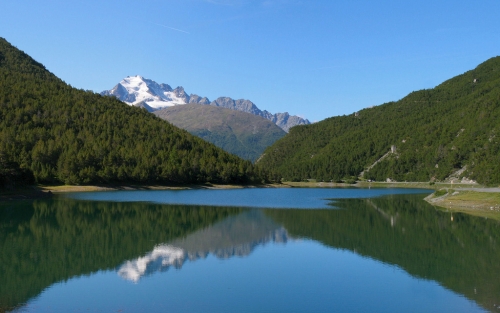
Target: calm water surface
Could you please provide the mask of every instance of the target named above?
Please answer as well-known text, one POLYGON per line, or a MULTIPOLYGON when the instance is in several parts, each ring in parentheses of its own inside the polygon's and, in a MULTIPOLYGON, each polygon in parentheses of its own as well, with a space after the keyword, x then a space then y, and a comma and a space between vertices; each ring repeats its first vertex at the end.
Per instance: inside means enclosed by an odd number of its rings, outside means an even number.
POLYGON ((64 312, 73 311, 106 312, 429 312, 467 312, 500 311, 500 222, 436 210, 422 200, 428 191, 393 189, 291 189, 144 191, 77 193, 46 200, 0 203, 0 311, 31 312, 64 312))
POLYGON ((244 189, 212 190, 204 189, 193 190, 127 191, 94 192, 84 193, 70 193, 66 197, 82 200, 141 202, 145 201, 166 204, 200 205, 217 206, 236 206, 262 208, 332 208, 329 199, 342 198, 367 198, 385 195, 406 194, 429 194, 433 192, 420 189, 376 188, 370 189, 346 188, 248 188, 244 189))

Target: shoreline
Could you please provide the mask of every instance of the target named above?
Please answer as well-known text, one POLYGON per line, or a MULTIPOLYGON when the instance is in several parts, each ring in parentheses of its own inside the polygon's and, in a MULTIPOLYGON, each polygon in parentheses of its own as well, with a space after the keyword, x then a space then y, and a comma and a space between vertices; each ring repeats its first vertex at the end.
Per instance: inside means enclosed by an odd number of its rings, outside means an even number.
POLYGON ((500 187, 492 187, 488 188, 478 184, 457 184, 436 182, 431 185, 429 182, 369 182, 363 181, 355 184, 316 182, 286 182, 282 183, 294 188, 416 188, 433 190, 435 191, 423 199, 437 209, 453 213, 465 213, 471 215, 494 219, 500 221, 500 187))
POLYGON ((49 190, 45 191, 41 190, 38 186, 29 186, 27 187, 15 188, 8 190, 4 190, 0 191, 0 201, 7 201, 24 200, 41 199, 53 197, 53 193, 49 190))
POLYGON ((43 199, 52 197, 56 194, 75 192, 88 192, 134 190, 178 190, 201 189, 230 189, 253 188, 273 188, 288 187, 278 184, 241 185, 233 184, 229 185, 207 183, 203 184, 179 185, 146 185, 134 184, 120 185, 116 184, 102 185, 44 185, 28 186, 16 188, 12 188, 7 190, 0 190, 0 202, 9 201, 24 200, 43 199))
POLYGON ((323 182, 284 182, 279 184, 238 185, 234 184, 228 185, 207 183, 203 184, 181 185, 138 185, 134 184, 124 185, 87 185, 83 186, 65 185, 56 185, 52 186, 42 185, 13 189, 0 192, 0 201, 9 201, 51 198, 54 194, 76 192, 117 191, 124 190, 159 190, 222 189, 261 188, 416 188, 433 190, 435 191, 423 199, 438 209, 453 212, 458 212, 500 220, 500 187, 489 188, 476 184, 461 184, 439 183, 430 184, 426 182, 358 182, 354 184, 323 182))
POLYGON ((354 184, 326 182, 288 182, 264 184, 215 184, 211 183, 179 185, 153 185, 131 184, 113 184, 91 185, 40 185, 15 188, 5 191, 0 191, 0 197, 28 197, 31 195, 40 195, 50 192, 55 194, 59 193, 74 192, 116 191, 123 190, 178 190, 201 189, 229 189, 252 188, 416 188, 434 190, 446 189, 463 190, 468 190, 480 192, 500 192, 500 188, 485 188, 484 186, 476 184, 462 184, 436 183, 431 185, 427 182, 368 182, 362 181, 354 184))
POLYGON ((340 187, 345 188, 345 187, 354 188, 412 188, 436 190, 447 188, 462 190, 474 190, 487 192, 491 192, 496 189, 500 192, 500 188, 488 188, 478 184, 454 183, 455 184, 438 182, 431 184, 428 182, 374 182, 360 181, 354 184, 326 182, 282 182, 283 185, 287 185, 291 187, 304 188, 336 188, 340 187))
POLYGON ((464 189, 443 189, 435 192, 423 199, 430 204, 442 210, 454 212, 459 212, 482 217, 495 219, 500 221, 500 188, 478 188, 478 190, 464 189))
POLYGON ((220 184, 204 183, 206 184, 178 185, 137 185, 133 184, 127 185, 86 185, 78 186, 68 185, 46 186, 39 186, 40 189, 47 192, 49 191, 55 193, 78 192, 112 191, 131 190, 179 190, 202 189, 232 189, 255 188, 274 188, 279 187, 279 184, 246 185, 226 184, 228 185, 220 184))

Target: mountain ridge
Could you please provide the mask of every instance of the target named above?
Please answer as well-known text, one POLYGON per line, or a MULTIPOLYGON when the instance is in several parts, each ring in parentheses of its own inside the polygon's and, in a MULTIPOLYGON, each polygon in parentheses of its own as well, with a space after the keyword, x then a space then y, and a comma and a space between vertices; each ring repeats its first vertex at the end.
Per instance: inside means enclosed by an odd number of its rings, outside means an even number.
POLYGON ((159 84, 152 80, 137 75, 135 76, 128 76, 119 83, 109 90, 102 91, 100 95, 113 96, 130 105, 138 105, 147 109, 151 112, 166 107, 188 104, 192 103, 204 105, 211 105, 249 113, 263 117, 271 121, 287 132, 294 126, 299 125, 307 125, 311 123, 308 120, 298 116, 291 116, 288 112, 272 114, 266 110, 260 110, 251 100, 239 99, 235 100, 229 97, 220 97, 211 102, 207 97, 202 97, 196 94, 187 94, 182 86, 174 89, 169 84, 159 84))

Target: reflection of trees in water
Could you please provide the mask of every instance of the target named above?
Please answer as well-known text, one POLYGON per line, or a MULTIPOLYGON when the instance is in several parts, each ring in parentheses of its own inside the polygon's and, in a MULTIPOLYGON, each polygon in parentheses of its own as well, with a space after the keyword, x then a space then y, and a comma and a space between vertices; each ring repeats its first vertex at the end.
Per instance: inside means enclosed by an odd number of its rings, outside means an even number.
POLYGON ((462 214, 454 214, 452 221, 450 213, 435 210, 423 200, 421 195, 396 195, 369 199, 337 199, 333 204, 341 210, 266 210, 266 215, 283 224, 291 236, 309 238, 333 247, 353 251, 361 255, 399 266, 415 277, 434 280, 443 286, 474 300, 487 309, 494 309, 494 304, 500 303, 500 281, 497 274, 500 270, 500 222, 462 214))
POLYGON ((0 207, 0 305, 0 310, 18 305, 37 295, 45 288, 56 282, 102 270, 112 269, 126 261, 152 250, 157 243, 166 242, 186 235, 242 211, 238 208, 220 208, 196 206, 171 206, 147 203, 86 202, 68 199, 54 199, 9 203, 0 207))
MULTIPOLYGON (((10 203, 0 208, 0 311, 27 301, 55 282, 101 270, 112 269, 124 265, 126 261, 148 256, 155 251, 156 245, 164 243, 182 250, 182 263, 187 258, 195 259, 204 257, 209 253, 222 257, 249 254, 255 246, 271 241, 287 240, 288 236, 311 238, 333 247, 353 251, 361 255, 399 266, 414 276, 434 280, 446 287, 476 301, 485 308, 493 309, 493 304, 500 302, 500 283, 496 274, 500 269, 500 222, 456 213, 452 222, 449 213, 435 210, 421 199, 421 195, 399 195, 368 199, 342 199, 333 203, 339 210, 249 210, 238 208, 163 205, 146 203, 89 202, 65 199, 10 203)), ((161 262, 146 268, 145 273, 163 269, 161 262)), ((174 262, 171 266, 183 266, 174 262)))

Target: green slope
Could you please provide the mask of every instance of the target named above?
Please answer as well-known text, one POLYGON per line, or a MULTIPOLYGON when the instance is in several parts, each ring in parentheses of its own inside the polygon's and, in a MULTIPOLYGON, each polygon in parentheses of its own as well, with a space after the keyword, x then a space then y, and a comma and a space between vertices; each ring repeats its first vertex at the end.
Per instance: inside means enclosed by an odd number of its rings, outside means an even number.
POLYGON ((32 180, 33 175, 37 182, 50 183, 82 184, 116 182, 135 182, 188 183, 209 181, 222 183, 260 181, 264 178, 250 163, 228 153, 170 124, 139 108, 131 107, 111 97, 104 97, 92 92, 73 88, 46 70, 45 67, 0 38, 0 186, 32 180))
POLYGON ((289 134, 267 149, 263 158, 258 162, 259 166, 279 172, 283 178, 291 180, 314 178, 322 180, 338 180, 352 176, 356 177, 388 152, 394 144, 397 153, 390 153, 387 157, 365 173, 365 178, 380 180, 389 178, 401 181, 417 181, 442 180, 456 170, 468 166, 462 175, 490 185, 500 184, 500 57, 495 57, 483 63, 475 69, 451 79, 432 89, 413 92, 401 100, 366 109, 348 116, 333 117, 311 125, 292 128, 289 134))
POLYGON ((283 130, 270 121, 258 116, 248 113, 213 106, 194 104, 186 104, 186 105, 170 107, 154 112, 154 114, 191 133, 231 153, 239 156, 247 160, 256 161, 266 148, 282 137, 286 134, 283 130))

